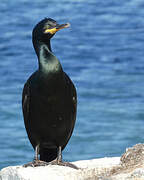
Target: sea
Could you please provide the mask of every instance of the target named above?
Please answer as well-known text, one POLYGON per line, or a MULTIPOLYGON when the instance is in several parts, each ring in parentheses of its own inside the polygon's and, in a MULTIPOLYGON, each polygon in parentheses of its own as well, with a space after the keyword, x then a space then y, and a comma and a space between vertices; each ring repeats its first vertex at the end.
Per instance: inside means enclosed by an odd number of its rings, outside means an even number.
POLYGON ((97 158, 121 156, 125 152, 127 148, 139 143, 144 143, 144 0, 122 0, 118 1, 114 0, 34 0, 1 0, 0 3, 0 98, 0 169, 8 166, 21 165, 32 161, 34 156, 34 151, 29 141, 25 130, 23 118, 21 101, 22 97, 22 91, 24 84, 28 78, 38 67, 38 61, 31 41, 33 27, 41 20, 46 17, 54 18, 58 23, 65 23, 69 22, 71 27, 60 31, 52 38, 51 43, 53 52, 60 61, 64 70, 69 76, 76 86, 78 97, 77 118, 75 128, 72 137, 63 152, 63 159, 66 161, 72 161, 85 160, 97 158))

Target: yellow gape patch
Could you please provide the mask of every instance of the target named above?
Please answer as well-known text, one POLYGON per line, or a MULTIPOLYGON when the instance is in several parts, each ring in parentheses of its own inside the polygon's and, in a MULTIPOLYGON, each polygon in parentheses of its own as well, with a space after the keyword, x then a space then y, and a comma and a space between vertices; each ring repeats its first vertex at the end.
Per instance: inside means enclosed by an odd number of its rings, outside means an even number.
POLYGON ((43 32, 46 33, 54 34, 55 33, 60 29, 54 28, 50 29, 47 29, 43 32))

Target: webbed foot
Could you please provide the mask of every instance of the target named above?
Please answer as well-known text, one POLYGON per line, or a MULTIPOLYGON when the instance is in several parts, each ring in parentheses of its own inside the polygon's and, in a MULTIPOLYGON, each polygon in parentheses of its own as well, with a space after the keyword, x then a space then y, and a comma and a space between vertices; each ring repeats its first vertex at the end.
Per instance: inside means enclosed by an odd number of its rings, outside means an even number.
POLYGON ((71 163, 63 161, 59 161, 56 159, 52 161, 48 164, 53 165, 55 165, 64 166, 76 169, 78 170, 79 168, 75 165, 71 163))
POLYGON ((49 165, 50 164, 44 161, 38 160, 34 160, 33 162, 29 162, 29 163, 23 165, 23 167, 32 167, 45 166, 49 165))

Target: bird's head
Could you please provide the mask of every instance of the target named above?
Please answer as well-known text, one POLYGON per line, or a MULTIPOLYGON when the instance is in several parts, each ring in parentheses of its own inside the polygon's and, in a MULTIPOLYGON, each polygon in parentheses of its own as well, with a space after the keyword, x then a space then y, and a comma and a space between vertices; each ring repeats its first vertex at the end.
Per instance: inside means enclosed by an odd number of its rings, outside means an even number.
POLYGON ((49 39, 52 38, 55 33, 61 29, 69 27, 70 25, 69 23, 63 24, 59 24, 54 20, 50 18, 45 18, 36 25, 33 30, 33 39, 36 39, 43 42, 44 41, 49 39))

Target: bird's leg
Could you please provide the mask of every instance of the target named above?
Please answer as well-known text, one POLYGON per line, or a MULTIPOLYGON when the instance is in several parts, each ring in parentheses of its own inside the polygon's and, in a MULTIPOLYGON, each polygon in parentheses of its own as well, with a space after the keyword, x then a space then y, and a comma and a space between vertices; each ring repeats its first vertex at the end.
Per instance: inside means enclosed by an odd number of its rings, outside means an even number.
POLYGON ((38 158, 39 155, 40 147, 39 143, 35 148, 35 154, 33 164, 34 167, 39 166, 45 166, 49 164, 50 163, 48 163, 44 161, 39 160, 39 156, 38 158))
POLYGON ((57 163, 58 165, 61 161, 62 163, 62 152, 61 147, 60 145, 58 149, 57 159, 57 163))
POLYGON ((39 160, 38 155, 39 155, 39 151, 40 147, 39 149, 39 144, 38 144, 35 149, 35 152, 34 161, 38 161, 39 160))
POLYGON ((58 149, 57 154, 57 158, 49 163, 52 165, 60 165, 62 161, 62 153, 61 146, 59 146, 58 149))
POLYGON ((22 166, 27 167, 31 167, 44 166, 48 165, 50 164, 44 161, 39 160, 39 156, 38 158, 40 148, 39 143, 35 148, 35 154, 33 162, 31 162, 22 166))
POLYGON ((60 145, 58 148, 57 158, 51 162, 49 163, 52 165, 57 165, 70 167, 76 169, 80 169, 78 167, 73 164, 68 162, 62 161, 62 149, 60 145))

